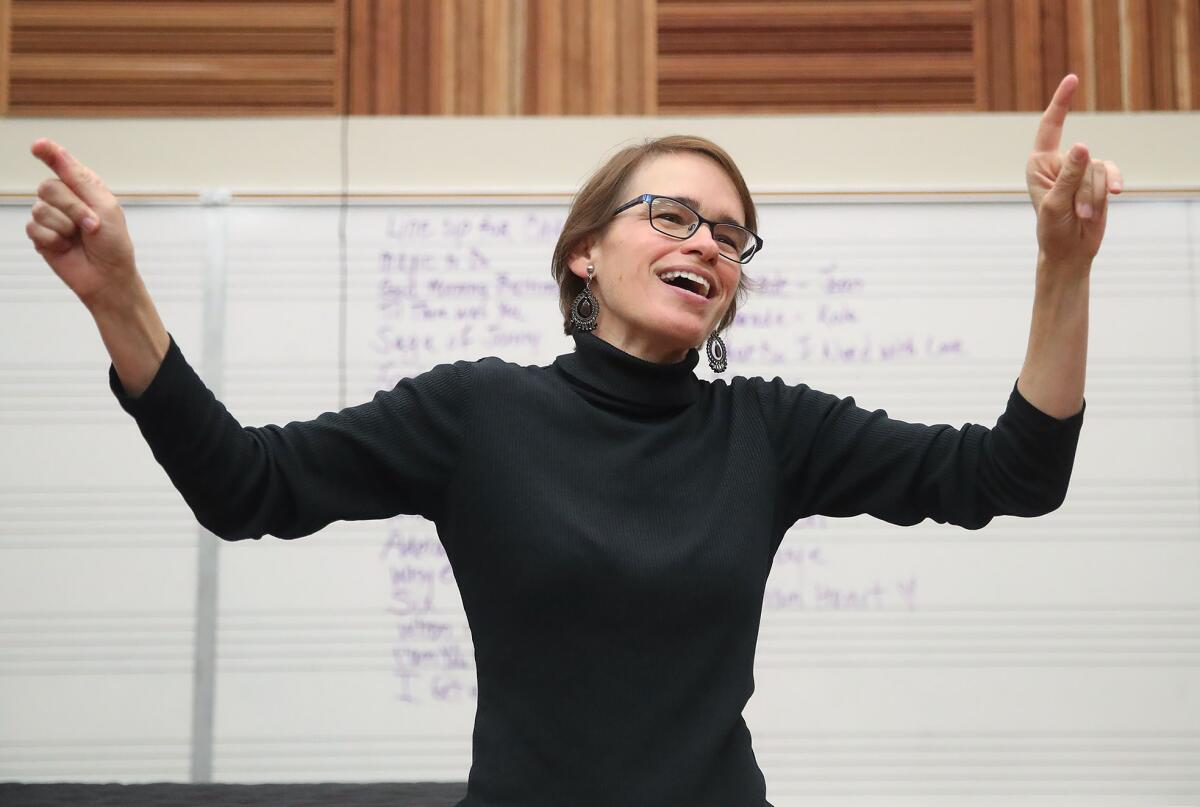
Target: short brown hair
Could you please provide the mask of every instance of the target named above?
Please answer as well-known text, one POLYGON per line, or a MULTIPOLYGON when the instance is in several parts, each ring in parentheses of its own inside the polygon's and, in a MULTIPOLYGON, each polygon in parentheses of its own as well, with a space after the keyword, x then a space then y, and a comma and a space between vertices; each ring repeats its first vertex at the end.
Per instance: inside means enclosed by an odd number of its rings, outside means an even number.
MULTIPOLYGON (((612 221, 612 211, 625 200, 617 198, 628 179, 648 159, 662 155, 684 152, 696 153, 711 158, 723 169, 735 186, 745 213, 744 225, 753 231, 757 226, 755 205, 742 175, 728 153, 711 141, 697 136, 673 135, 650 140, 625 148, 612 157, 592 175, 575 196, 554 251, 552 261, 552 274, 560 289, 560 309, 564 318, 564 333, 573 333, 570 310, 575 298, 584 288, 585 282, 570 271, 568 259, 573 249, 585 238, 603 230, 612 221)), ((739 303, 744 301, 748 288, 748 279, 743 272, 739 286, 726 313, 718 324, 718 330, 722 330, 732 323, 739 303)))

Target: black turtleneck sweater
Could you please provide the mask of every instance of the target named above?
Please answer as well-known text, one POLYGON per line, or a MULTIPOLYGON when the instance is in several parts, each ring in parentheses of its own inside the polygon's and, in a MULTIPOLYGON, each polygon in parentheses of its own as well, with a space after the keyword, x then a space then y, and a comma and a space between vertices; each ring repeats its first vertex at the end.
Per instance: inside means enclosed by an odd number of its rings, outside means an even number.
POLYGON ((478 697, 468 794, 459 807, 636 807, 765 805, 765 786, 741 712, 754 689, 753 664, 764 590, 775 551, 792 523, 813 513, 840 518, 865 513, 901 526, 928 518, 977 530, 997 515, 1037 516, 1055 510, 1065 497, 1084 411, 1062 421, 1042 413, 1013 391, 995 427, 910 424, 805 386, 755 378, 709 383, 695 378, 696 350, 679 364, 657 365, 626 354, 590 334, 579 334, 575 350, 546 367, 522 367, 493 358, 443 365, 375 395, 372 401, 306 422, 244 429, 206 389, 174 342, 151 385, 138 400, 128 399, 111 369, 110 386, 201 523, 222 539, 304 536, 336 520, 380 519, 405 512, 434 520, 462 595, 477 659, 478 697))

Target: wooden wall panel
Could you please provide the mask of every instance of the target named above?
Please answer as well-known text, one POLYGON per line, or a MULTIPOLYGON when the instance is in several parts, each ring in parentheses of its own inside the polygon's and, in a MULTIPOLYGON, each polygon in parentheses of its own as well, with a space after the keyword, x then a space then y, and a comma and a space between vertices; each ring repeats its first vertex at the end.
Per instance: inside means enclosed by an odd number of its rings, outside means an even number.
POLYGON ((1016 101, 1015 84, 1015 49, 1012 45, 1014 38, 1014 17, 1012 3, 976 3, 974 24, 983 28, 983 32, 975 32, 974 41, 986 43, 986 51, 976 54, 977 68, 975 73, 986 72, 987 76, 977 88, 976 110, 1015 109, 1016 101))
MULTIPOLYGON (((1066 23, 1067 7, 1064 0, 1043 4, 1041 10, 1041 86, 1039 96, 1048 98, 1052 96, 1062 77, 1068 73, 1068 40, 1066 23)), ((1038 105, 1039 110, 1045 105, 1038 105)))
POLYGON ((654 110, 653 84, 655 43, 654 0, 349 0, 353 45, 350 72, 352 114, 542 115, 646 114, 654 110))
POLYGON ((509 115, 515 113, 513 91, 509 81, 510 41, 512 34, 512 4, 506 0, 484 1, 481 5, 480 45, 481 61, 485 67, 481 75, 480 99, 481 113, 488 115, 509 115))
POLYGON ((317 114, 400 115, 573 115, 782 113, 843 111, 1040 110, 1066 71, 1082 78, 1077 110, 1200 110, 1200 0, 557 0, 0 0, 0 114, 39 115, 317 114))
POLYGON ((588 4, 588 56, 587 77, 590 89, 588 111, 592 114, 608 115, 615 114, 617 107, 616 39, 618 33, 614 11, 619 7, 619 0, 592 0, 588 4))
POLYGON ((561 65, 541 65, 539 72, 560 68, 563 73, 564 90, 563 106, 559 114, 576 115, 585 114, 590 102, 590 82, 579 80, 586 77, 590 60, 588 52, 589 41, 586 28, 587 16, 582 12, 589 0, 574 0, 574 9, 571 0, 564 0, 563 21, 564 58, 561 65))
POLYGON ((397 106, 396 115, 406 111, 410 114, 427 115, 432 112, 436 72, 429 69, 435 48, 435 29, 432 24, 433 10, 429 2, 412 3, 408 14, 398 15, 401 34, 400 52, 408 69, 404 70, 400 78, 400 102, 397 106))
POLYGON ((1013 11, 1014 81, 1015 110, 1034 111, 1044 106, 1041 102, 1044 95, 1043 84, 1043 52, 1041 14, 1042 0, 1012 0, 1013 11))
POLYGON ((1124 108, 1125 89, 1123 76, 1126 70, 1124 63, 1121 28, 1120 0, 1092 0, 1095 49, 1095 60, 1094 79, 1096 90, 1096 110, 1116 110, 1124 108))
POLYGON ((373 83, 371 90, 371 110, 374 114, 387 115, 399 114, 401 110, 403 75, 407 71, 401 57, 408 57, 404 47, 404 28, 402 24, 402 6, 410 7, 421 3, 376 2, 368 41, 372 47, 373 83))
POLYGON ((1122 63, 1124 86, 1124 109, 1145 110, 1152 108, 1152 92, 1150 64, 1150 51, 1149 0, 1120 0, 1122 63))
POLYGON ((481 15, 478 3, 471 0, 457 0, 456 17, 458 24, 456 48, 459 55, 454 105, 444 112, 448 114, 475 115, 481 113, 481 72, 484 67, 481 58, 481 15))
POLYGON ((1197 109, 1200 92, 1200 0, 815 0, 720 0, 700 4, 691 0, 659 0, 659 109, 667 113, 703 113, 974 109, 979 111, 1042 110, 1065 73, 1078 73, 1082 83, 1074 108, 1100 110, 1197 109))
POLYGON ((1169 2, 1148 5, 1149 17, 1149 34, 1148 38, 1150 62, 1151 108, 1158 110, 1169 110, 1173 108, 1176 100, 1175 53, 1175 18, 1174 10, 1169 2))
POLYGON ((1176 43, 1176 71, 1178 92, 1176 109, 1200 110, 1200 3, 1195 0, 1177 0, 1176 43))
POLYGON ((339 108, 339 3, 334 0, 276 0, 253 3, 196 0, 148 3, 124 0, 11 0, 11 53, 8 90, 10 114, 49 115, 276 114, 333 113, 339 108))
POLYGON ((9 105, 9 83, 11 24, 11 0, 0 0, 0 115, 7 115, 9 105))
POLYGON ((1077 95, 1079 108, 1094 109, 1096 104, 1095 81, 1094 76, 1096 67, 1095 62, 1094 33, 1092 14, 1092 4, 1090 0, 1066 0, 1065 15, 1066 60, 1062 66, 1061 75, 1071 70, 1072 66, 1078 68, 1081 81, 1080 91, 1077 95))
POLYGON ((977 49, 978 108, 985 110, 1038 110, 1045 106, 1063 75, 1071 71, 1079 74, 1082 87, 1074 105, 1078 109, 1103 110, 1198 110, 1194 79, 1200 63, 1200 35, 1193 34, 1200 16, 1200 0, 976 0, 975 21, 991 30, 976 32, 976 42, 984 42, 986 50, 977 49), (1011 86, 1011 96, 1003 90, 1011 86))
POLYGON ((528 36, 524 53, 525 101, 522 110, 525 114, 603 115, 654 114, 656 95, 654 82, 657 47, 655 0, 529 0, 525 30, 528 36))
POLYGON ((561 0, 530 0, 527 18, 527 47, 523 60, 523 77, 526 90, 524 95, 523 114, 536 114, 540 111, 564 108, 564 80, 562 71, 546 69, 546 65, 559 65, 565 62, 565 33, 564 8, 561 0))
POLYGON ((370 110, 372 106, 373 82, 363 79, 373 73, 373 56, 375 46, 372 40, 374 3, 349 0, 346 11, 349 43, 346 59, 346 95, 349 113, 360 114, 370 110))
POLYGON ((794 112, 850 110, 975 109, 974 5, 968 0, 836 0, 821 2, 722 2, 698 3, 691 0, 659 0, 659 111, 674 114, 794 112))

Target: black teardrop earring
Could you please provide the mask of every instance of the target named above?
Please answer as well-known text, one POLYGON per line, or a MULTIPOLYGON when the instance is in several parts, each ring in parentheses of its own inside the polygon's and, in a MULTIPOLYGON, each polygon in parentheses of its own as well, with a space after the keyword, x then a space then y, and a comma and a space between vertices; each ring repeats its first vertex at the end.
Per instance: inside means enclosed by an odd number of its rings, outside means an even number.
POLYGON ((725 371, 727 367, 727 361, 726 346, 717 331, 711 333, 706 346, 709 364, 713 372, 720 373, 725 371))
POLYGON ((595 298, 590 291, 590 283, 595 271, 595 266, 590 263, 587 267, 587 279, 584 289, 576 297, 571 308, 571 319, 574 329, 582 331, 593 331, 597 325, 599 307, 595 298))

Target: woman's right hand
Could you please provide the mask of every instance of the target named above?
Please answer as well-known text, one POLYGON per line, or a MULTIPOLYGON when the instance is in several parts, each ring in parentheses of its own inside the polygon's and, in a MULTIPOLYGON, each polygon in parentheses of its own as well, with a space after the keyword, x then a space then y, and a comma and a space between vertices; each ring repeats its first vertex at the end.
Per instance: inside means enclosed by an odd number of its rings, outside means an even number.
POLYGON ((99 307, 118 308, 131 302, 141 286, 135 264, 133 248, 122 209, 114 196, 94 173, 52 140, 38 139, 30 150, 58 176, 41 182, 26 230, 36 250, 53 270, 91 311, 99 307))

